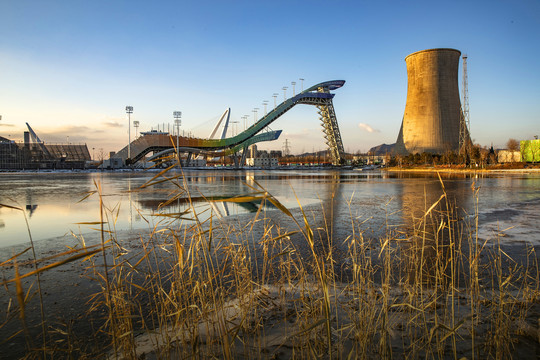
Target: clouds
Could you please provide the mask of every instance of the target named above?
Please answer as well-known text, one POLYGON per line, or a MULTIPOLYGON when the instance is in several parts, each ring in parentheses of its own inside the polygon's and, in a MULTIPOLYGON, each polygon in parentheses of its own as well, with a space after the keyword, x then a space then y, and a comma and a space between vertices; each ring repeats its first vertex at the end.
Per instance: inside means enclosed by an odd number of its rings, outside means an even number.
POLYGON ((108 130, 102 126, 96 126, 96 127, 84 125, 65 125, 67 126, 45 127, 37 129, 34 129, 41 139, 49 143, 63 143, 67 142, 78 143, 86 143, 91 141, 100 142, 105 142, 110 140, 103 135, 105 134, 116 141, 115 136, 119 136, 112 130, 108 130))
POLYGON ((107 122, 102 122, 102 123, 105 127, 114 128, 120 128, 124 126, 124 125, 116 121, 105 121, 107 122))
POLYGON ((364 123, 360 123, 359 122, 358 127, 369 133, 379 133, 380 131, 380 130, 372 128, 370 125, 364 123))

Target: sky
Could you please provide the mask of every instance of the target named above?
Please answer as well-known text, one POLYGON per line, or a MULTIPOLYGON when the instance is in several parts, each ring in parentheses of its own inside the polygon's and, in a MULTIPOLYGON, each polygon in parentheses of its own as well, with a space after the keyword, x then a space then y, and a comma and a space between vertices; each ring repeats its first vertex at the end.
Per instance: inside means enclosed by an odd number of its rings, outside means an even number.
MULTIPOLYGON (((531 139, 540 132, 540 0, 442 1, 338 1, 280 1, 162 1, 2 0, 0 7, 0 136, 22 141, 27 121, 45 143, 86 143, 94 157, 100 152, 118 151, 128 143, 128 118, 125 111, 127 104, 134 107, 131 121, 140 121, 139 129, 131 128, 132 140, 137 132, 173 126, 173 111, 182 111, 182 131, 206 138, 225 109, 230 106, 236 132, 244 128, 244 114, 253 122, 255 107, 262 116, 266 99, 273 108, 274 93, 283 101, 283 87, 287 86, 287 98, 292 95, 292 82, 296 82, 295 92, 327 80, 346 80, 345 86, 335 91, 334 105, 345 149, 349 152, 364 152, 377 145, 396 141, 406 102, 407 74, 404 58, 411 53, 430 48, 456 48, 469 57, 467 62, 471 136, 479 145, 503 148, 509 138, 531 139)), ((293 154, 326 148, 317 111, 313 106, 298 105, 271 125, 272 130, 284 130, 278 141, 260 144, 259 149, 281 150, 287 138, 293 154)))

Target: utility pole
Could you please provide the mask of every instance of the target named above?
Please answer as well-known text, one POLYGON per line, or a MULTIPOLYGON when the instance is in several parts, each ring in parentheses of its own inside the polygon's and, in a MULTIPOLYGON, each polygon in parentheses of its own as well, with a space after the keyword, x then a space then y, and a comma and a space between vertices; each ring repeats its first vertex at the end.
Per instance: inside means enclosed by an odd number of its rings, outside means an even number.
POLYGON ((289 140, 287 139, 286 138, 284 144, 283 149, 284 155, 285 157, 290 155, 290 151, 289 140))

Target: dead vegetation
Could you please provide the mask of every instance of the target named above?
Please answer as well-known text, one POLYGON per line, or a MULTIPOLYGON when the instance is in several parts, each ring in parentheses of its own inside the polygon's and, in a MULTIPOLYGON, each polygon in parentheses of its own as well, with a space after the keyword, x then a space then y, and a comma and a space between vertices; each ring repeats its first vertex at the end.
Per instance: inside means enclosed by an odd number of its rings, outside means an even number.
MULTIPOLYGON (((331 223, 313 229, 303 208, 296 217, 260 186, 253 187, 251 194, 226 200, 234 202, 269 202, 294 224, 294 229, 280 227, 261 209, 248 224, 221 220, 214 215, 201 222, 193 204, 184 212, 163 214, 163 222, 130 248, 118 237, 114 227, 117 209, 100 202, 101 221, 90 225, 99 226, 102 243, 88 247, 81 236, 80 246, 45 259, 21 260, 23 254, 17 254, 0 264, 4 278, 2 284, 8 300, 0 326, 1 340, 4 344, 24 336, 25 358, 100 358, 123 359, 154 358, 369 358, 505 359, 514 356, 535 358, 540 345, 538 325, 540 300, 538 256, 533 248, 524 248, 519 261, 505 253, 498 236, 491 240, 479 239, 477 235, 478 221, 476 214, 460 220, 455 208, 448 199, 441 180, 441 197, 401 232, 390 226, 381 239, 365 239, 363 226, 351 214, 351 230, 348 238, 336 239, 329 235, 331 223), (81 316, 94 324, 91 334, 75 334, 68 322, 61 324, 50 322, 41 295, 47 288, 40 275, 74 262, 84 264, 85 277, 99 289, 88 299, 73 299, 84 312, 81 316), (39 321, 30 327, 27 323, 30 302, 40 305, 39 321), (348 250, 345 255, 336 256, 334 250, 337 243, 348 250), (8 332, 13 321, 19 324, 17 330, 8 332)), ((170 200, 191 199, 183 177, 169 168, 152 178, 145 186, 171 181, 178 190, 170 200)), ((96 183, 96 191, 88 196, 104 196, 96 183)), ((471 196, 478 197, 478 189, 473 187, 471 196)))

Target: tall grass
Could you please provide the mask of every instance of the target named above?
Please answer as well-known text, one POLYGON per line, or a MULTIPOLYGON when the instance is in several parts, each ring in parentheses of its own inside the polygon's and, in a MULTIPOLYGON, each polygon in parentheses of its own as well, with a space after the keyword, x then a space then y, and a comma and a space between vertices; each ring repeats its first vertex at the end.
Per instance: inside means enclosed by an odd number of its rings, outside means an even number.
MULTIPOLYGON (((505 252, 498 236, 483 240, 478 237, 478 204, 473 214, 465 214, 452 203, 441 180, 441 197, 399 229, 388 223, 385 235, 375 239, 365 237, 366 225, 350 213, 351 232, 344 238, 336 238, 326 217, 317 218, 304 209, 289 210, 255 181, 249 194, 225 200, 231 202, 259 202, 259 210, 249 222, 242 222, 235 218, 222 219, 215 213, 203 219, 193 203, 183 174, 171 172, 172 167, 158 174, 142 187, 147 188, 162 182, 172 183, 177 191, 162 207, 161 222, 129 246, 119 237, 115 227, 119 209, 100 200, 100 226, 101 243, 92 247, 84 243, 51 259, 28 260, 35 268, 25 274, 20 273, 20 253, 0 265, 4 276, 3 285, 8 295, 19 301, 10 303, 9 312, 25 319, 25 305, 36 291, 31 283, 23 284, 22 279, 32 279, 42 272, 76 261, 86 264, 86 276, 100 288, 90 299, 77 299, 85 311, 84 320, 96 325, 91 336, 77 333, 69 327, 42 326, 40 337, 45 344, 38 348, 28 341, 25 355, 29 358, 58 357, 136 359, 147 353, 159 358, 418 358, 457 359, 510 358, 521 347, 531 347, 531 354, 538 350, 537 328, 540 294, 538 257, 533 248, 525 247, 517 260, 505 252), (175 213, 165 212, 165 206, 187 197, 188 209, 175 213), (271 204, 275 210, 268 211, 264 204, 271 204), (88 338, 86 347, 80 336, 88 338)), ((8 315, 0 329, 4 343, 22 335, 3 333, 10 320, 8 315)), ((104 197, 97 183, 96 191, 87 195, 104 197)), ((478 198, 480 189, 473 187, 471 196, 478 198)))

